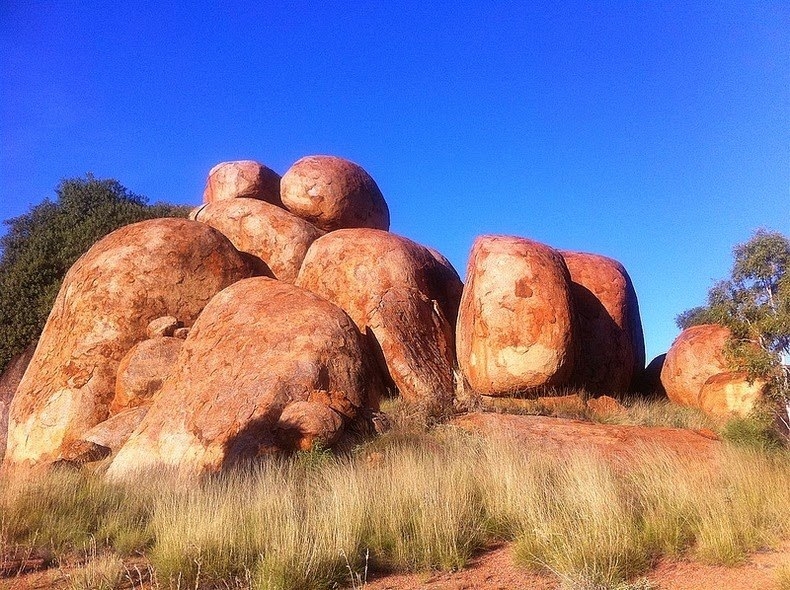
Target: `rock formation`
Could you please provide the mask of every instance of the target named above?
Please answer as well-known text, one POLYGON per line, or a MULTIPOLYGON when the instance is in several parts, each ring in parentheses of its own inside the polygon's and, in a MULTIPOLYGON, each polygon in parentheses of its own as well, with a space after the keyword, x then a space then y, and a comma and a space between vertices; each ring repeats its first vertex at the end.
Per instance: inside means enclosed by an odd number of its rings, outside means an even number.
POLYGON ((248 160, 225 162, 221 163, 213 167, 209 173, 203 197, 204 203, 211 203, 227 199, 242 198, 247 198, 265 201, 278 206, 283 206, 280 197, 280 177, 277 173, 257 162, 248 160))
POLYGON ((726 372, 714 375, 708 378, 702 386, 699 396, 699 407, 709 415, 720 417, 728 417, 734 415, 745 417, 754 409, 757 402, 763 398, 767 385, 766 380, 754 380, 750 382, 746 374, 739 372, 726 372))
POLYGON ((119 362, 115 385, 115 394, 109 406, 110 414, 116 414, 126 409, 149 404, 153 396, 161 387, 165 379, 172 371, 176 364, 183 340, 173 337, 159 337, 142 341, 134 345, 119 362))
POLYGON ((574 360, 574 315, 569 273, 561 255, 550 247, 528 239, 504 236, 481 236, 476 239, 469 260, 456 334, 458 362, 465 378, 474 391, 485 395, 502 396, 546 386, 566 384, 572 372, 574 360))
POLYGON ((0 376, 0 462, 4 458, 6 448, 10 406, 16 391, 29 364, 35 350, 37 344, 33 343, 23 351, 12 358, 0 376))
POLYGON ((331 440, 335 426, 353 421, 365 406, 375 407, 382 389, 358 329, 342 310, 320 297, 287 283, 262 277, 238 281, 214 297, 197 320, 183 346, 176 369, 158 393, 146 417, 110 465, 109 475, 118 477, 140 469, 174 466, 184 473, 212 472, 283 448, 280 432, 289 433, 295 447, 304 448, 325 434, 331 440), (288 409, 295 402, 310 402, 295 409, 288 409))
POLYGON ((208 301, 223 288, 250 275, 250 267, 222 234, 207 225, 182 219, 156 219, 129 225, 113 232, 95 244, 67 273, 28 369, 11 406, 6 465, 29 465, 57 458, 63 444, 80 438, 83 432, 108 418, 108 406, 114 394, 117 369, 121 359, 134 344, 146 338, 146 328, 151 320, 168 315, 176 317, 190 326, 208 301))
POLYGON ((289 211, 328 232, 345 228, 368 228, 388 230, 390 221, 388 206, 378 186, 369 174, 357 164, 339 157, 318 155, 305 157, 296 162, 283 176, 281 182, 281 201, 289 211))

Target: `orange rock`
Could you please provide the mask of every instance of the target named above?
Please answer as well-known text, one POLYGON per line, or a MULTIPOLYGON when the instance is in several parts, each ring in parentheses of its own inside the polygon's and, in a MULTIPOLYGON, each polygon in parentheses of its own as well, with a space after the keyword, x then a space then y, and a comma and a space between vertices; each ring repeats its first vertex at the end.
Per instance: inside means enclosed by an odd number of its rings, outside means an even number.
POLYGON ((276 278, 290 283, 294 282, 306 253, 312 242, 324 233, 311 224, 281 208, 266 202, 243 198, 208 203, 193 213, 193 218, 217 229, 230 239, 237 249, 255 256, 264 262, 276 278))
POLYGON ((576 332, 579 349, 571 380, 573 384, 595 394, 621 394, 628 391, 634 379, 645 366, 645 346, 637 297, 631 281, 625 269, 619 262, 601 255, 567 251, 561 251, 572 280, 571 286, 578 328, 576 332))
POLYGON ((227 199, 240 198, 250 198, 268 202, 281 207, 282 203, 280 196, 280 177, 277 173, 257 162, 248 160, 224 162, 216 165, 210 170, 203 196, 204 203, 211 203, 227 199))
POLYGON ((604 395, 597 398, 592 398, 587 401, 586 405, 593 413, 599 416, 611 416, 620 414, 625 412, 625 407, 612 397, 604 395))
POLYGON ((148 404, 153 396, 161 387, 165 379, 172 371, 176 364, 183 340, 173 337, 160 337, 142 341, 133 346, 121 360, 119 364, 115 386, 115 395, 110 404, 110 414, 116 414, 126 409, 148 404))
POLYGON ((85 432, 82 436, 82 440, 95 443, 110 449, 112 453, 116 453, 125 443, 144 418, 148 411, 148 406, 140 406, 121 411, 85 432))
POLYGON ((764 395, 768 384, 765 380, 753 380, 750 384, 746 374, 739 372, 726 372, 714 375, 708 378, 702 386, 699 397, 699 404, 701 409, 708 414, 721 417, 736 415, 743 417, 747 417, 764 395))
MULTIPOLYGON (((145 418, 114 459, 109 472, 111 477, 121 476, 143 469, 172 466, 187 474, 215 471, 288 446, 290 441, 277 439, 278 424, 286 407, 296 401, 324 405, 341 417, 344 424, 354 420, 366 404, 375 406, 382 388, 359 331, 345 313, 324 299, 290 284, 262 277, 256 277, 235 283, 215 296, 197 320, 183 346, 178 365, 155 398, 145 418)), ((307 415, 296 422, 306 426, 303 438, 313 436, 307 415)))
POLYGON ((724 354, 725 347, 731 336, 730 330, 720 325, 706 324, 691 327, 682 331, 673 343, 667 353, 661 373, 661 382, 670 400, 679 404, 694 407, 700 407, 700 392, 704 384, 711 376, 731 370, 724 354))
POLYGON ((297 401, 286 406, 281 415, 276 426, 278 436, 285 448, 306 451, 316 448, 329 448, 339 438, 343 425, 343 417, 325 404, 305 401, 297 401))
POLYGON ((383 353, 382 366, 409 401, 420 401, 430 407, 442 406, 451 394, 453 378, 452 368, 454 347, 452 330, 447 330, 457 315, 461 280, 424 247, 402 237, 381 230, 365 229, 347 229, 332 232, 315 241, 306 256, 296 284, 310 290, 334 303, 347 312, 363 333, 368 333, 373 339, 374 350, 383 353))
POLYGON ((504 236, 481 236, 476 239, 470 256, 456 332, 458 361, 465 378, 475 392, 487 395, 504 396, 541 387, 567 384, 572 371, 574 359, 573 308, 568 271, 561 255, 550 247, 527 239, 504 236))
POLYGON ((11 406, 6 464, 30 465, 57 458, 62 444, 79 439, 84 431, 108 418, 108 406, 114 394, 117 370, 120 360, 133 345, 146 337, 146 328, 151 320, 167 315, 178 317, 187 325, 192 323, 209 300, 221 289, 250 274, 249 267, 227 239, 214 229, 196 222, 172 218, 144 221, 116 230, 95 244, 67 273, 34 355, 11 406))
POLYGON ((36 348, 36 344, 33 343, 20 353, 16 355, 10 360, 2 374, 0 374, 0 461, 2 461, 6 450, 6 446, 10 406, 18 386, 21 381, 36 348))
POLYGON ((284 175, 281 182, 281 197, 283 205, 291 212, 326 231, 348 228, 368 228, 388 230, 390 221, 388 206, 379 188, 371 176, 357 164, 335 156, 316 155, 304 157, 295 163, 284 175))
POLYGON ((146 331, 148 338, 167 337, 171 337, 177 329, 181 328, 182 324, 173 316, 164 316, 151 321, 149 324, 146 331))

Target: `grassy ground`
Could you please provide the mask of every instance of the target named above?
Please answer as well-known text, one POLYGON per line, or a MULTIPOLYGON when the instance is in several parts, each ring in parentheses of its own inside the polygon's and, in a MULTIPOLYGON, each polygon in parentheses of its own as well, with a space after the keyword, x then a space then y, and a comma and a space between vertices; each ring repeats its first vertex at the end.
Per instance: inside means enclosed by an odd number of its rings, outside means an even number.
MULTIPOLYGON (((648 451, 629 473, 618 472, 600 457, 578 454, 559 457, 505 443, 480 439, 448 426, 422 427, 419 419, 394 406, 395 426, 391 432, 341 457, 320 450, 261 465, 256 470, 186 482, 162 472, 122 483, 105 482, 99 475, 61 471, 26 481, 0 481, 0 554, 7 560, 29 553, 57 562, 77 553, 86 556, 90 565, 72 578, 72 588, 116 588, 134 577, 121 559, 137 554, 146 554, 151 567, 136 578, 149 577, 154 588, 193 588, 206 587, 271 589, 328 588, 335 584, 362 587, 366 570, 459 569, 479 549, 502 539, 514 542, 517 559, 522 566, 553 572, 570 588, 612 588, 645 572, 662 555, 687 555, 711 563, 736 564, 749 553, 790 536, 790 454, 772 447, 728 445, 718 467, 648 451)), ((653 422, 672 410, 657 406, 633 409, 618 420, 653 422)))

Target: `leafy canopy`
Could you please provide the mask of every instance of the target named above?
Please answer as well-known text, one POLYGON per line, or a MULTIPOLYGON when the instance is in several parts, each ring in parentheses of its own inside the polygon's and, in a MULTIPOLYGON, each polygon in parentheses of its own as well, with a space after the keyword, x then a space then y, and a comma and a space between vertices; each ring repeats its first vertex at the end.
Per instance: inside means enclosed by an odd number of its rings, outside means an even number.
POLYGON ((8 232, 0 238, 0 373, 14 355, 22 351, 39 337, 65 274, 75 261, 99 239, 119 227, 145 219, 160 217, 186 216, 188 208, 165 204, 148 205, 144 197, 132 193, 115 180, 100 180, 89 174, 85 178, 64 179, 55 189, 57 197, 55 201, 47 199, 21 216, 3 221, 8 232))

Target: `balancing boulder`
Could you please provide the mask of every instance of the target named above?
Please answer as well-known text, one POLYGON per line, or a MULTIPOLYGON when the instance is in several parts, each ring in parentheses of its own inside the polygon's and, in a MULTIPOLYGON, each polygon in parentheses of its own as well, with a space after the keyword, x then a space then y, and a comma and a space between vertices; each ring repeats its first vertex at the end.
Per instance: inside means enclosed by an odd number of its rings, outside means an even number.
POLYGON ((261 200, 282 207, 280 196, 280 177, 276 172, 257 162, 248 160, 237 161, 223 162, 213 167, 209 173, 203 197, 204 203, 211 203, 227 199, 246 198, 261 200))

